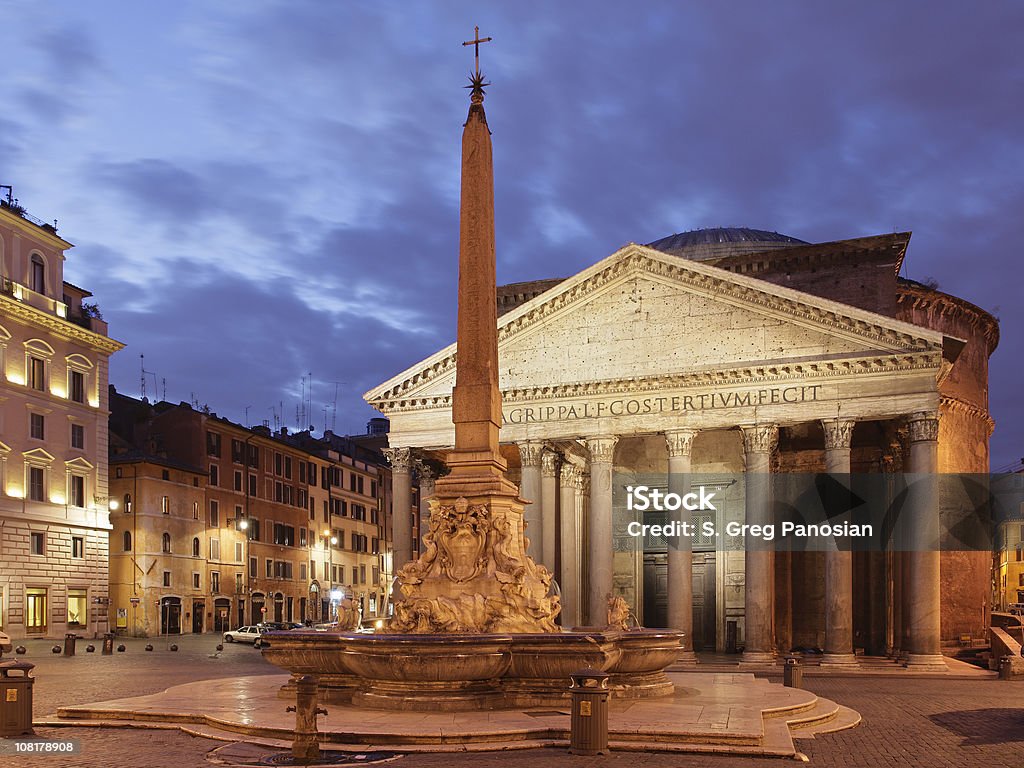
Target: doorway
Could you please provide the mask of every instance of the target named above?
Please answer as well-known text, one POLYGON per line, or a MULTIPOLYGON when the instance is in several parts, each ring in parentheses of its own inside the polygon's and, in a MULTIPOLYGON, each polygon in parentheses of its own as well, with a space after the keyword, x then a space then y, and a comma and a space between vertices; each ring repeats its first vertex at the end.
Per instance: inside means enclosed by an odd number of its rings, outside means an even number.
POLYGON ((222 598, 217 598, 214 604, 214 630, 219 633, 230 630, 229 622, 230 600, 222 598))
POLYGON ((204 632, 205 605, 205 601, 193 601, 192 610, 192 632, 195 634, 200 634, 204 632))
MULTIPOLYGON (((716 611, 715 552, 694 552, 692 556, 692 618, 693 634, 692 641, 694 650, 715 651, 715 615, 716 611)), ((649 627, 665 627, 667 623, 668 588, 667 581, 667 553, 646 553, 644 557, 643 580, 643 625, 649 627)))
POLYGON ((181 634, 181 599, 176 597, 165 597, 161 599, 160 609, 161 619, 161 634, 169 635, 172 634, 181 634))

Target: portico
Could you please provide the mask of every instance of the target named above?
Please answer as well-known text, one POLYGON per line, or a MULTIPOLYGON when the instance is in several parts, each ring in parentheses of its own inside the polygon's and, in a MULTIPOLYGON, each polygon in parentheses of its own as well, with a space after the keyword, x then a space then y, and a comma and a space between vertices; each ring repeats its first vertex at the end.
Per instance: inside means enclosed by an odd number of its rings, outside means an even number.
MULTIPOLYGON (((802 471, 839 473, 881 471, 893 452, 907 452, 915 471, 936 471, 937 425, 939 406, 938 384, 955 356, 939 332, 632 244, 502 316, 498 322, 503 454, 518 474, 532 556, 552 570, 562 591, 563 625, 603 624, 608 594, 622 595, 645 626, 667 625, 687 634, 684 657, 692 658, 694 642, 719 651, 743 647, 745 662, 762 663, 797 644, 824 648, 826 663, 855 664, 854 647, 905 648, 930 663, 938 652, 939 555, 908 554, 909 568, 889 567, 879 593, 900 590, 907 595, 906 639, 900 637, 891 618, 869 639, 856 623, 854 552, 774 553, 772 546, 749 542, 745 552, 717 552, 685 537, 638 545, 622 531, 613 507, 615 484, 637 473, 667 473, 671 492, 681 493, 685 476, 744 473, 744 482, 722 490, 731 513, 749 524, 767 520, 771 509, 770 473, 802 471), (892 447, 891 434, 907 434, 892 447)), ((368 393, 365 399, 391 419, 391 450, 442 456, 452 446, 451 401, 456 349, 453 344, 368 393)), ((407 551, 403 530, 396 526, 396 553, 407 551)), ((676 521, 702 514, 679 511, 676 521)))

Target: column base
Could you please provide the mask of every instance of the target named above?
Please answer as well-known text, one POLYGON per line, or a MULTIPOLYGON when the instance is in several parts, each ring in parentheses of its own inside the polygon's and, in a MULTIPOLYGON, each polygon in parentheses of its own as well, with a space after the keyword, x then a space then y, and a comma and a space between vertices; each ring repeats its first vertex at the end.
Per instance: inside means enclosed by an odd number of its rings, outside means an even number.
POLYGON ((675 665, 694 666, 699 663, 697 657, 692 649, 682 649, 674 663, 675 665))
POLYGON ((741 656, 739 663, 740 667, 755 667, 760 668, 776 666, 778 661, 776 654, 772 652, 744 651, 741 656))
POLYGON ((909 653, 905 664, 906 668, 913 671, 938 672, 950 672, 947 663, 946 665, 945 657, 940 654, 917 654, 909 653))
POLYGON ((824 653, 820 662, 820 667, 854 668, 859 666, 859 662, 853 653, 824 653))

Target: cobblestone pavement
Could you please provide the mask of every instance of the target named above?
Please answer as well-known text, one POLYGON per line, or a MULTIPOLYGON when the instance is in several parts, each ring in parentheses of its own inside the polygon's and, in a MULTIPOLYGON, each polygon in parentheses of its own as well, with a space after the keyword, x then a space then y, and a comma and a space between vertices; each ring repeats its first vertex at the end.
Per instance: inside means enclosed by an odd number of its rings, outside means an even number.
MULTIPOLYGON (((1024 682, 879 678, 814 678, 805 681, 810 690, 858 710, 865 720, 858 728, 796 743, 816 767, 877 768, 884 766, 927 766, 931 768, 1021 768, 1024 764, 1024 682)), ((48 643, 29 643, 30 653, 24 659, 36 664, 36 716, 46 715, 61 705, 158 692, 170 686, 194 680, 278 672, 250 646, 228 645, 215 656, 216 636, 178 638, 179 653, 169 652, 164 641, 153 640, 154 652, 142 651, 146 641, 127 640, 128 652, 109 657, 80 653, 74 659, 50 655, 48 643)), ((3 758, 4 768, 34 768, 38 766, 72 766, 76 768, 209 768, 206 754, 223 744, 173 731, 85 728, 39 728, 37 733, 44 738, 78 739, 83 753, 72 756, 3 758)), ((496 753, 407 755, 387 764, 401 768, 545 768, 552 765, 607 768, 646 767, 779 768, 780 761, 739 757, 619 752, 597 758, 566 755, 564 750, 548 749, 496 753)))

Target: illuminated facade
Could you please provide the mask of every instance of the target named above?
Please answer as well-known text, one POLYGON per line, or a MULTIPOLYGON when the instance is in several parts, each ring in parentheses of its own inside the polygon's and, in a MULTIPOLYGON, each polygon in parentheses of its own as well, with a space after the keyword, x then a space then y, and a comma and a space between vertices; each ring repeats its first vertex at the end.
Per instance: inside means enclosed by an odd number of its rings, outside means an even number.
POLYGON ((63 280, 64 253, 72 245, 58 236, 55 227, 32 220, 15 202, 0 204, 0 488, 0 627, 13 637, 58 637, 70 630, 89 636, 106 631, 108 567, 107 404, 108 357, 124 346, 108 337, 107 327, 95 307, 84 302, 91 294, 63 280))
POLYGON ((263 621, 327 623, 335 618, 337 602, 350 596, 361 607, 364 619, 371 620, 383 612, 389 580, 381 458, 373 452, 346 445, 343 438, 314 439, 307 433, 272 432, 268 427, 247 428, 184 404, 150 403, 112 393, 111 495, 119 500, 121 512, 110 516, 113 524, 110 542, 111 612, 118 630, 135 635, 194 633, 224 630, 263 621))

